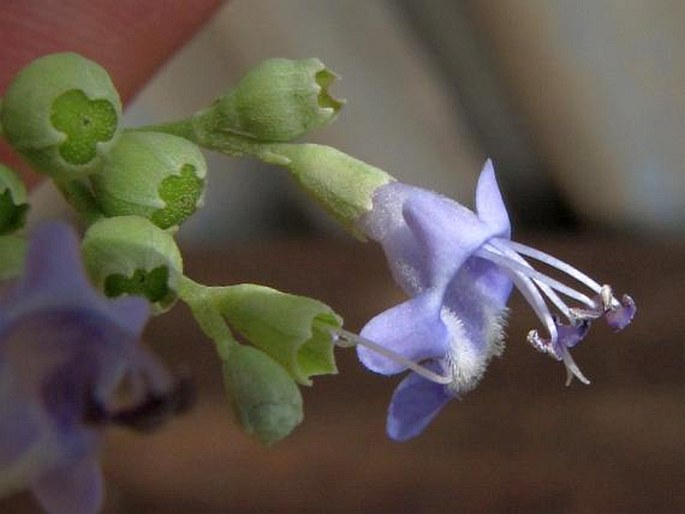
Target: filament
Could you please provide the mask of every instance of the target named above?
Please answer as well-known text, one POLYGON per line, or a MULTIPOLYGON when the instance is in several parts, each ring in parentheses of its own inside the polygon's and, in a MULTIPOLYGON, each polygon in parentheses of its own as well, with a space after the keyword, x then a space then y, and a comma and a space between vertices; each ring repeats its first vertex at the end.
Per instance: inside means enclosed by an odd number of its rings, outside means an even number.
POLYGON ((343 329, 337 329, 330 331, 337 345, 343 347, 363 346, 397 363, 402 365, 434 383, 444 385, 450 385, 453 381, 452 377, 438 374, 426 367, 375 342, 343 329))
POLYGON ((544 283, 562 293, 591 308, 596 308, 596 303, 587 296, 552 278, 532 268, 526 267, 510 257, 501 253, 487 244, 476 252, 482 257, 492 261, 504 267, 509 267, 531 278, 544 283))
POLYGON ((517 242, 508 240, 507 245, 511 246, 515 251, 533 258, 559 270, 571 276, 591 289, 598 294, 602 286, 590 277, 567 263, 542 251, 527 246, 517 242))

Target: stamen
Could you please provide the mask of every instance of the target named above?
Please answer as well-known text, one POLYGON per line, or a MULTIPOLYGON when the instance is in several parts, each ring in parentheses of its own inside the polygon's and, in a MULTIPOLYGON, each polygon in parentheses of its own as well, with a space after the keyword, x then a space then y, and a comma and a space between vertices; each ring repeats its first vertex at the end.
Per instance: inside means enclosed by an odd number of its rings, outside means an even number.
POLYGON ((590 277, 567 263, 553 256, 539 250, 535 249, 514 241, 507 240, 506 244, 515 250, 515 251, 533 258, 565 273, 586 285, 586 286, 598 294, 602 287, 590 277))
POLYGON ((171 390, 162 394, 150 392, 144 401, 137 405, 111 413, 109 420, 114 424, 123 426, 141 432, 149 432, 158 428, 175 415, 187 412, 195 402, 196 397, 194 383, 187 377, 181 377, 171 390))
POLYGON ((566 369, 567 373, 567 378, 565 383, 566 387, 570 385, 574 376, 584 384, 589 386, 590 381, 586 378, 572 357, 568 349, 564 345, 561 352, 566 369))
POLYGON ((347 348, 359 345, 367 348, 397 363, 402 365, 429 380, 435 383, 443 385, 450 385, 453 381, 452 377, 438 374, 424 366, 405 357, 375 342, 371 341, 351 332, 341 329, 330 330, 335 342, 338 346, 347 348))
MULTIPOLYGON (((562 314, 570 320, 573 316, 572 311, 553 289, 549 287, 546 283, 533 279, 533 281, 538 288, 547 296, 562 314)), ((503 255, 515 260, 528 269, 533 269, 531 265, 520 255, 514 251, 506 247, 501 247, 498 245, 493 245, 492 248, 503 255)))
POLYGON ((546 327, 550 335, 551 341, 556 342, 558 335, 556 325, 547 305, 538 290, 534 285, 531 279, 511 268, 504 267, 503 269, 510 277, 518 289, 532 308, 540 320, 546 327))
POLYGON ((599 291, 599 295, 601 299, 603 308, 606 311, 610 309, 614 302, 617 302, 614 298, 613 292, 611 286, 604 284, 599 291))
POLYGON ((545 340, 541 338, 537 330, 533 329, 534 330, 530 330, 527 336, 527 342, 533 346, 536 349, 541 352, 549 355, 556 359, 561 360, 560 356, 557 355, 554 350, 554 346, 550 342, 545 340))
POLYGON ((92 394, 88 396, 85 407, 84 420, 87 424, 100 425, 114 424, 141 432, 149 432, 158 428, 175 415, 184 413, 190 409, 195 402, 196 397, 194 383, 187 377, 181 377, 169 391, 162 393, 149 391, 143 400, 132 405, 114 410, 110 410, 105 406, 92 394))
POLYGON ((619 306, 610 308, 606 313, 605 319, 610 327, 615 331, 619 331, 626 327, 632 320, 636 312, 637 307, 633 299, 627 295, 623 295, 619 306))
POLYGON ((596 306, 594 302, 589 297, 546 275, 532 268, 526 267, 510 257, 502 254, 498 251, 493 251, 491 245, 487 244, 477 251, 478 255, 503 267, 509 267, 531 278, 544 283, 562 293, 591 308, 596 306))

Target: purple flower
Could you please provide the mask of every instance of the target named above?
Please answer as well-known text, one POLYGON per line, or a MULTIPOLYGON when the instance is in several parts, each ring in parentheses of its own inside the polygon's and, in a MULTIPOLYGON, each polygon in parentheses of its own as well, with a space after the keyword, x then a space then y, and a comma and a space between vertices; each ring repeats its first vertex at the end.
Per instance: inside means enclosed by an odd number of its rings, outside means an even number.
POLYGON ((625 295, 621 302, 615 299, 609 286, 602 286, 571 266, 539 251, 511 241, 509 219, 496 181, 492 163, 487 161, 479 179, 476 194, 476 213, 438 194, 396 182, 381 186, 374 194, 372 210, 361 218, 361 230, 382 245, 395 280, 411 299, 376 316, 362 330, 359 337, 346 333, 340 336, 357 345, 360 361, 372 371, 388 375, 413 370, 395 390, 389 409, 387 431, 393 439, 406 440, 419 434, 449 400, 474 388, 482 376, 490 359, 503 351, 503 328, 507 312, 506 304, 514 285, 521 292, 541 320, 548 333, 547 339, 532 330, 527 339, 537 348, 564 362, 569 379, 574 376, 588 383, 568 351, 585 336, 592 320, 604 316, 609 324, 617 330, 628 324, 635 313, 635 303, 625 295), (593 293, 591 297, 534 269, 525 258, 538 260, 574 279, 593 293), (560 294, 578 302, 579 307, 569 307, 560 294), (566 322, 551 312, 548 302, 565 318, 566 322))
POLYGON ((0 497, 29 487, 47 512, 58 514, 90 514, 98 511, 102 503, 103 487, 98 457, 102 428, 108 423, 127 424, 121 421, 121 414, 148 406, 154 398, 164 398, 171 388, 169 377, 153 356, 136 344, 150 311, 147 302, 139 298, 105 299, 92 288, 84 274, 80 259, 78 242, 72 230, 58 222, 40 227, 31 237, 23 277, 6 288, 0 300, 0 497), (135 408, 115 405, 117 391, 124 379, 139 389, 133 392, 135 408))

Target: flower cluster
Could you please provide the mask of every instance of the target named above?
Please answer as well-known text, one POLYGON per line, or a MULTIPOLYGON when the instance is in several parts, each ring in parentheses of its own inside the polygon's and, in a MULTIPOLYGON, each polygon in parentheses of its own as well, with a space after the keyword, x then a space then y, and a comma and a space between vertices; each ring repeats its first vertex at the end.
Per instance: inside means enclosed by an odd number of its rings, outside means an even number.
POLYGON ((511 240, 511 227, 490 160, 486 164, 478 181, 475 212, 438 194, 395 181, 389 174, 328 146, 291 142, 334 120, 344 102, 331 97, 328 89, 337 76, 316 59, 266 61, 206 108, 181 121, 124 131, 119 125, 122 103, 105 69, 77 54, 65 53, 41 57, 19 72, 6 91, 0 111, 0 135, 37 170, 50 178, 86 226, 81 241, 74 230, 56 221, 26 231, 24 226, 32 198, 14 172, 0 164, 0 336, 0 497, 29 488, 49 514, 96 514, 103 502, 103 487, 98 455, 104 429, 113 425, 148 432, 189 407, 194 393, 187 380, 176 380, 138 340, 149 316, 165 314, 178 301, 186 302, 200 328, 215 344, 229 402, 243 430, 267 445, 285 438, 304 418, 300 386, 310 386, 314 376, 337 373, 334 346, 356 346, 360 360, 368 369, 387 376, 410 371, 394 392, 386 426, 392 439, 405 440, 420 434, 448 401, 477 386, 490 360, 502 352, 507 303, 515 286, 533 308, 547 333, 531 330, 528 342, 565 364, 568 376, 589 383, 569 353, 587 334, 592 322, 602 317, 616 331, 629 324, 637 310, 630 296, 616 298, 611 289, 552 256, 511 240), (356 237, 381 243, 394 278, 410 299, 372 318, 358 335, 343 329, 343 319, 324 303, 252 283, 207 287, 186 276, 175 232, 204 202, 206 166, 201 147, 236 157, 247 155, 290 170, 293 180, 356 237), (534 268, 530 261, 539 261, 575 283, 571 286, 534 268))
POLYGON ((334 120, 343 104, 328 93, 337 76, 317 59, 274 59, 264 62, 205 109, 178 123, 124 130, 120 125, 122 108, 118 92, 104 67, 75 53, 57 53, 35 59, 15 76, 4 93, 0 115, 0 134, 32 167, 52 181, 86 226, 82 239, 60 222, 26 231, 26 215, 33 199, 13 170, 0 165, 0 279, 4 284, 0 307, 0 497, 25 488, 31 489, 48 513, 93 514, 99 510, 103 496, 97 456, 104 427, 114 425, 148 432, 191 405, 193 389, 187 380, 174 381, 161 363, 137 341, 150 315, 164 315, 179 299, 189 306, 202 330, 215 342, 229 402, 244 430, 269 445, 287 436, 304 418, 300 385, 310 386, 314 376, 336 372, 333 331, 340 329, 343 320, 323 303, 250 283, 216 288, 198 284, 184 275, 182 254, 174 237, 178 228, 204 203, 206 165, 201 146, 234 155, 262 154, 269 143, 286 143, 334 120), (233 329, 241 335, 241 342, 232 336, 233 329))

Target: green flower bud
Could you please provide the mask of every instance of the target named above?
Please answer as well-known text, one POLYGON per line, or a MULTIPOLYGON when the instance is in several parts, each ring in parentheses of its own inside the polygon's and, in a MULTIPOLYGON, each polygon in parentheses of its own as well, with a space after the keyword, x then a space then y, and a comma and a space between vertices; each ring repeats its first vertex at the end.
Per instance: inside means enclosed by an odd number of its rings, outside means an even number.
POLYGON ((98 204, 107 216, 138 215, 149 219, 156 225, 164 229, 178 226, 202 205, 207 167, 206 162, 199 148, 194 144, 182 138, 168 134, 152 132, 126 132, 120 136, 117 142, 106 157, 101 172, 92 176, 92 182, 98 204))
POLYGON ((309 298, 284 293, 268 287, 252 284, 238 285, 212 289, 214 304, 233 328, 239 332, 250 342, 261 349, 282 365, 298 383, 311 386, 311 376, 337 373, 334 355, 334 341, 330 331, 341 327, 342 319, 325 304, 309 298))
POLYGON ((23 269, 26 250, 26 239, 14 235, 5 235, 0 237, 0 282, 21 275, 23 269))
POLYGON ((371 209, 373 195, 377 188, 395 179, 382 170, 350 156, 332 147, 313 144, 275 144, 269 146, 267 151, 261 155, 262 159, 269 163, 286 167, 291 171, 301 187, 329 212, 346 228, 362 240, 362 235, 356 227, 360 217, 371 209))
POLYGON ((320 61, 314 58, 297 61, 277 58, 265 61, 251 71, 241 80, 236 88, 217 100, 209 109, 198 114, 193 121, 197 133, 229 133, 260 141, 287 142, 302 136, 314 128, 328 124, 335 119, 344 102, 333 98, 329 92, 329 87, 338 77, 320 61))
POLYGON ((97 169, 103 156, 114 141, 118 130, 118 122, 121 115, 121 102, 107 72, 98 64, 73 53, 59 53, 45 56, 35 60, 18 73, 8 88, 2 104, 1 122, 5 136, 11 145, 38 170, 60 180, 69 180, 91 173, 97 169))
POLYGON ((133 216, 122 217, 105 218, 95 223, 87 230, 82 243, 82 251, 86 268, 95 285, 109 297, 116 297, 126 294, 144 296, 150 301, 156 314, 169 310, 176 300, 182 269, 182 256, 172 236, 144 218, 133 216))
POLYGON ((233 344, 223 365, 223 373, 226 392, 241 425, 248 434, 254 435, 263 443, 270 445, 286 437, 303 419, 303 404, 300 392, 294 381, 279 364, 259 349, 248 346, 233 344))
POLYGON ((13 171, 0 163, 0 235, 11 233, 24 226, 29 208, 25 186, 13 171))

